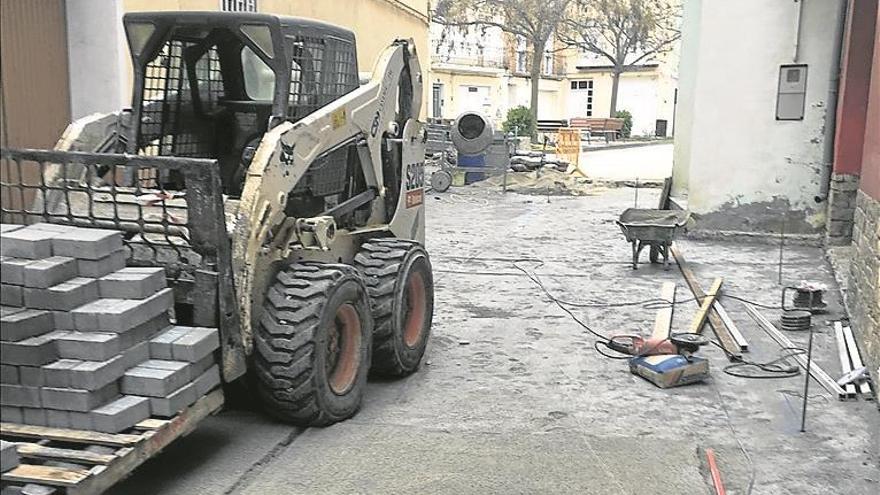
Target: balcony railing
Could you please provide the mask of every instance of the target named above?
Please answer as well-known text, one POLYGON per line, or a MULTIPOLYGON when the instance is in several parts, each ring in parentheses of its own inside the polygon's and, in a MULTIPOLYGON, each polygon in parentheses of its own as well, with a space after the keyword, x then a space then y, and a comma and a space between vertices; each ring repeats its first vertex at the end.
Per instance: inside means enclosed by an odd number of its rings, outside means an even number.
POLYGON ((460 56, 438 55, 436 54, 431 56, 431 62, 434 64, 444 64, 470 66, 476 67, 502 69, 507 68, 502 58, 494 56, 460 56))

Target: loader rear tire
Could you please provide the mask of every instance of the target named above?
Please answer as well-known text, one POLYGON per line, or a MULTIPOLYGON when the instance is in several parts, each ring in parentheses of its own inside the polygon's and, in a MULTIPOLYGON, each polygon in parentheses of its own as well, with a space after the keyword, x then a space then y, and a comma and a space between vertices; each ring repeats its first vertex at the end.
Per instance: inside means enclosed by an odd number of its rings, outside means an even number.
POLYGON ((258 392, 268 412, 279 419, 302 426, 326 426, 353 416, 360 407, 370 365, 373 324, 367 290, 363 278, 355 268, 346 265, 309 263, 291 265, 278 274, 265 299, 264 309, 255 333, 255 370, 258 392))
POLYGON ((372 373, 379 375, 398 377, 409 375, 417 370, 423 357, 430 334, 433 310, 433 285, 432 270, 428 254, 418 242, 391 238, 370 240, 364 243, 355 258, 355 264, 365 276, 370 297, 375 328, 373 338, 372 373))

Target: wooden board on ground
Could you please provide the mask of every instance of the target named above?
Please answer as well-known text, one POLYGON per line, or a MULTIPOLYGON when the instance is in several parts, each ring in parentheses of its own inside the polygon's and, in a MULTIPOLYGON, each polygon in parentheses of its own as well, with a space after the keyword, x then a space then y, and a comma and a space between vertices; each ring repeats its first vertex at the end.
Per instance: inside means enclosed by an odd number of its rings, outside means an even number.
POLYGON ((147 460, 160 452, 173 441, 193 431, 199 422, 220 409, 224 400, 222 390, 217 389, 204 396, 191 406, 169 420, 147 419, 125 434, 110 434, 88 431, 4 423, 0 424, 0 438, 17 443, 22 461, 18 467, 4 473, 0 477, 4 483, 13 485, 34 484, 64 487, 66 495, 96 495, 102 493, 129 475, 136 468, 147 460), (84 450, 76 450, 73 446, 99 445, 117 448, 112 454, 99 454, 84 450), (62 468, 46 466, 38 462, 49 460, 82 465, 82 468, 62 468), (23 439, 41 439, 40 444, 29 442, 22 443, 23 439))
POLYGON ((652 339, 667 339, 670 335, 673 320, 676 289, 677 285, 673 282, 664 282, 661 287, 661 299, 670 305, 661 308, 657 314, 652 335, 652 339))
POLYGON ((691 333, 701 334, 709 312, 719 293, 723 282, 723 278, 715 278, 711 286, 707 295, 703 299, 701 303, 700 308, 694 317, 691 324, 689 331, 691 333))
MULTIPOLYGON (((734 361, 741 361, 742 357, 741 350, 715 309, 711 308, 708 313, 708 320, 714 331, 729 360, 734 361)), ((698 305, 701 305, 703 300, 706 296, 699 284, 693 271, 688 267, 683 255, 674 245, 670 250, 678 265, 682 274, 698 305)))
POLYGON ((658 209, 663 210, 669 209, 670 204, 670 200, 672 181, 672 177, 667 177, 664 181, 659 201, 658 209))
MULTIPOLYGON (((758 312, 751 304, 744 303, 745 308, 749 314, 764 331, 783 348, 788 349, 799 349, 765 317, 758 312)), ((846 399, 846 393, 814 360, 809 367, 811 376, 827 391, 841 399, 846 399)), ((807 359, 805 355, 801 354, 791 356, 803 369, 807 370, 807 359)))
MULTIPOLYGON (((838 355, 841 366, 841 376, 852 371, 852 366, 849 355, 847 351, 847 347, 843 332, 842 324, 839 321, 834 323, 834 333, 838 351, 838 355)), ((854 384, 848 384, 843 387, 846 393, 847 397, 855 398, 857 394, 856 388, 854 384)))
MULTIPOLYGON (((863 367, 864 365, 851 329, 849 326, 844 326, 842 330, 850 358, 852 362, 853 369, 857 369, 863 367)), ((870 386, 867 381, 863 381, 856 387, 865 399, 873 399, 873 395, 870 386)))
POLYGON ((725 309, 720 301, 716 301, 714 307, 722 321, 739 347, 742 352, 748 352, 749 345, 747 339, 742 334, 725 309))

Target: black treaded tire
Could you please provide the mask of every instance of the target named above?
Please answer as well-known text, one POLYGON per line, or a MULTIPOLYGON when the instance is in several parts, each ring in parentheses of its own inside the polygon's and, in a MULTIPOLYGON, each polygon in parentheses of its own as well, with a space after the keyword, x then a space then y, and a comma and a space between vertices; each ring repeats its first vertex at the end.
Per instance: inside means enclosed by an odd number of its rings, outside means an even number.
POLYGON ((279 419, 302 426, 326 426, 353 416, 360 407, 370 365, 373 324, 366 286, 360 272, 352 266, 339 264, 300 263, 291 265, 279 272, 265 299, 264 309, 254 334, 255 351, 254 364, 258 392, 268 412, 279 419))
POLYGON ((365 276, 370 297, 374 322, 372 368, 373 374, 397 377, 409 375, 417 370, 423 357, 430 334, 433 312, 433 282, 431 264, 426 251, 418 242, 393 238, 372 239, 364 243, 355 258, 355 264, 365 276))

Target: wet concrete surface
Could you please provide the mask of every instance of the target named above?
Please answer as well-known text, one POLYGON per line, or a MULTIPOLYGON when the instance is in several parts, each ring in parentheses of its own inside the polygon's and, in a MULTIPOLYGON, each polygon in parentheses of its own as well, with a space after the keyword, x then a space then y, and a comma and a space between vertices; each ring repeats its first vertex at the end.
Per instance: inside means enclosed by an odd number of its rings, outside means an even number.
MULTIPOLYGON (((613 220, 632 202, 632 190, 617 189, 586 197, 504 195, 491 189, 467 187, 428 196, 428 244, 435 270, 436 302, 433 334, 422 369, 404 380, 370 382, 363 407, 355 418, 330 428, 301 430, 274 422, 258 412, 235 409, 221 413, 142 468, 112 494, 244 493, 249 494, 374 493, 619 493, 713 494, 705 465, 705 448, 715 449, 728 494, 769 494, 876 494, 880 488, 880 414, 874 401, 837 401, 812 381, 806 433, 799 432, 803 377, 773 380, 749 380, 723 374, 728 359, 714 346, 699 352, 712 362, 709 382, 664 391, 629 373, 625 362, 604 358, 593 349, 595 339, 556 306, 514 264, 536 272, 557 298, 584 303, 612 304, 656 298, 662 281, 677 281, 679 300, 690 296, 678 271, 644 263, 634 272, 629 265, 630 251, 613 220)), ((684 240, 678 244, 705 287, 715 275, 724 277, 726 293, 770 305, 778 304, 777 251, 771 245, 684 240)), ((575 308, 576 316, 602 334, 651 331, 656 310, 637 306, 575 308)), ((790 246, 785 250, 784 284, 817 279, 835 287, 833 276, 820 248, 790 246)), ((759 362, 777 357, 781 349, 751 321, 740 302, 722 298, 726 308, 752 345, 748 357, 759 362)), ((827 322, 842 315, 835 290, 829 291, 830 314, 817 318, 814 353, 816 362, 833 375, 837 374, 835 342, 827 322)), ((689 301, 675 307, 674 329, 686 329, 698 306, 689 301)), ((655 203, 657 191, 640 191, 645 204, 655 203)), ((789 335, 795 343, 804 344, 807 335, 789 335)), ((762 310, 772 320, 779 316, 774 310, 762 310)))

